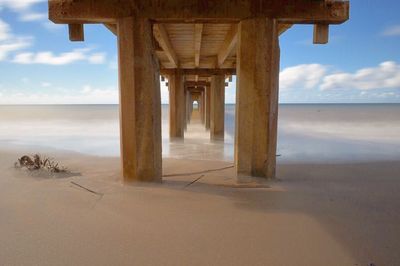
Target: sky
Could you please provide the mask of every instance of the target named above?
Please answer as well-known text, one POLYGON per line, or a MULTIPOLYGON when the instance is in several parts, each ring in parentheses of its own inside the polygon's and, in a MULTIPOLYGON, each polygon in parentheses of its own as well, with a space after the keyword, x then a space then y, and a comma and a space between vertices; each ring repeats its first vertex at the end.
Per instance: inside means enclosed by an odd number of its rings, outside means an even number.
MULTIPOLYGON (((351 12, 349 21, 341 25, 330 26, 330 40, 328 45, 312 45, 313 25, 296 25, 280 36, 281 56, 280 89, 280 103, 400 103, 400 0, 350 0, 351 12)), ((47 19, 47 0, 0 0, 0 104, 118 104, 118 89, 116 37, 102 25, 85 25, 85 42, 70 42, 68 38, 68 29, 66 25, 55 25, 47 19)), ((235 103, 235 77, 226 89, 226 103, 235 103)), ((162 103, 168 103, 168 90, 162 82, 161 91, 162 103)))

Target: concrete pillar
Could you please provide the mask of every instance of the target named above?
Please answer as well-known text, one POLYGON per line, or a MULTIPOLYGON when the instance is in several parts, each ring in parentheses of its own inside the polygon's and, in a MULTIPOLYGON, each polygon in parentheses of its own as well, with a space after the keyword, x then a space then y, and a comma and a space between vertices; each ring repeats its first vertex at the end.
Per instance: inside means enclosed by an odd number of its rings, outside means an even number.
POLYGON ((273 19, 258 18, 245 20, 239 23, 238 35, 237 66, 236 132, 235 147, 235 162, 238 174, 274 178, 276 165, 277 127, 278 103, 279 71, 279 65, 280 55, 277 22, 273 19))
POLYGON ((120 118, 120 129, 121 151, 122 173, 125 181, 161 181, 162 167, 161 142, 161 99, 160 95, 159 68, 158 62, 154 54, 152 29, 151 24, 148 20, 130 17, 118 19, 118 48, 119 58, 120 118))
POLYGON ((169 87, 169 122, 170 138, 184 138, 184 125, 185 107, 184 84, 184 76, 178 69, 174 74, 169 76, 169 81, 168 79, 169 87))
POLYGON ((211 100, 210 94, 211 92, 211 88, 210 86, 206 86, 205 89, 205 126, 208 131, 210 128, 210 120, 211 110, 210 106, 211 100))
POLYGON ((187 118, 187 123, 190 123, 191 118, 192 114, 192 105, 193 107, 191 92, 189 91, 187 91, 187 97, 186 101, 187 105, 187 115, 186 120, 187 118))
POLYGON ((224 75, 214 75, 211 79, 211 95, 210 104, 211 108, 210 117, 210 136, 212 140, 224 140, 224 123, 225 101, 225 79, 224 75))
POLYGON ((202 106, 201 97, 201 93, 198 93, 197 100, 198 104, 198 108, 200 121, 202 124, 202 106))
POLYGON ((191 116, 190 121, 192 121, 194 108, 194 104, 195 98, 192 92, 190 95, 190 106, 191 116))
POLYGON ((184 112, 183 117, 184 129, 185 133, 187 130, 187 123, 188 125, 187 117, 188 109, 187 100, 187 96, 188 92, 184 87, 184 112))
POLYGON ((191 120, 193 117, 194 108, 195 94, 194 96, 192 92, 191 97, 191 111, 192 115, 191 120))
POLYGON ((206 125, 205 124, 206 105, 205 96, 205 91, 203 90, 200 94, 201 110, 200 108, 201 114, 201 120, 202 124, 206 125))

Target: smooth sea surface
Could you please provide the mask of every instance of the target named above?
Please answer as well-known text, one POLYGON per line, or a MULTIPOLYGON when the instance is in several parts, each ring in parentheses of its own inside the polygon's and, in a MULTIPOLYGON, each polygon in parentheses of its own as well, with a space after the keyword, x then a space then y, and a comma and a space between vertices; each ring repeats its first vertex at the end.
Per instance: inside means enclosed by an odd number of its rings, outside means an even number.
MULTIPOLYGON (((291 161, 340 162, 396 160, 400 159, 400 104, 280 104, 279 109, 278 150, 279 160, 291 161)), ((2 105, 0 109, 0 145, 22 145, 47 147, 101 156, 119 156, 119 130, 118 105, 56 105, 14 106, 2 105)), ((225 105, 225 142, 210 142, 209 133, 196 121, 189 125, 185 140, 170 142, 168 136, 168 105, 162 105, 162 122, 163 156, 168 157, 194 159, 223 160, 233 161, 234 143, 234 137, 235 105, 225 105)))

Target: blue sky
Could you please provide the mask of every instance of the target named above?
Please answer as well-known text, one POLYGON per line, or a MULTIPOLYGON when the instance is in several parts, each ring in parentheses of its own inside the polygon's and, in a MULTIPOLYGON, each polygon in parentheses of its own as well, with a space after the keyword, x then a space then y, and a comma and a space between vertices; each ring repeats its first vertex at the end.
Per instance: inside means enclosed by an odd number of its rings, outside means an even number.
MULTIPOLYGON (((326 45, 312 45, 312 25, 297 25, 281 36, 281 76, 280 103, 385 102, 400 102, 400 2, 395 0, 351 0, 351 19, 344 24, 330 27, 330 42, 326 45)), ((52 104, 75 103, 118 103, 117 76, 117 64, 116 37, 101 25, 85 25, 85 43, 73 43, 68 40, 68 34, 66 25, 56 25, 47 20, 47 1, 39 0, 0 0, 0 104, 52 104)), ((235 98, 235 81, 226 90, 226 102, 233 103, 235 98)), ((168 93, 166 87, 162 85, 162 101, 166 104, 168 93)))

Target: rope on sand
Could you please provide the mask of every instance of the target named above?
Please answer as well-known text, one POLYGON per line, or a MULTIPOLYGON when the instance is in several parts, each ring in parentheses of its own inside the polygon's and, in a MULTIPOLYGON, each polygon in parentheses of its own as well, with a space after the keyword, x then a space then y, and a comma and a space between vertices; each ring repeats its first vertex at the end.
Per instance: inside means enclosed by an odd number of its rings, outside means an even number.
POLYGON ((213 169, 202 171, 195 172, 183 173, 173 174, 163 175, 163 177, 167 177, 184 176, 193 175, 204 174, 206 173, 220 171, 228 169, 235 167, 233 165, 231 166, 221 168, 213 169))
POLYGON ((199 180, 203 177, 205 176, 203 175, 200 176, 196 179, 184 186, 184 188, 186 188, 193 184, 199 180))
POLYGON ((97 195, 101 196, 105 195, 102 193, 100 193, 85 187, 73 181, 70 182, 70 183, 83 189, 87 191, 97 195))

